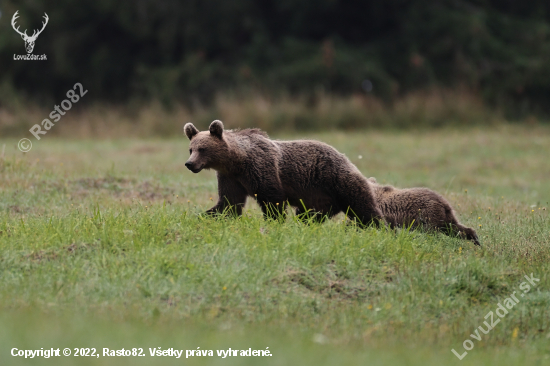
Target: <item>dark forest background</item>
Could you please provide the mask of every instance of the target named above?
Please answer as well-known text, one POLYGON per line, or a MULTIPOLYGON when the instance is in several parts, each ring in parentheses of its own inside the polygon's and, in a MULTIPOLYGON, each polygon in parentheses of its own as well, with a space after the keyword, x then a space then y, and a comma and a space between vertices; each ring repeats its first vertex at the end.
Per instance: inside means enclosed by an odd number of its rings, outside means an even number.
POLYGON ((206 104, 219 92, 257 91, 270 94, 313 95, 319 92, 345 96, 360 93, 368 93, 390 102, 409 92, 433 87, 460 88, 479 95, 488 105, 505 110, 511 115, 539 114, 548 116, 550 108, 550 2, 546 0, 383 0, 352 1, 348 0, 211 0, 207 1, 189 0, 78 0, 0 1, 0 107, 5 106, 13 95, 23 96, 43 106, 55 102, 76 82, 80 82, 90 90, 88 100, 125 103, 132 99, 188 103, 196 99, 206 104), (26 54, 22 39, 11 29, 11 18, 16 10, 21 14, 17 24, 23 29, 40 28, 44 11, 49 15, 49 23, 36 42, 34 54, 47 54, 48 61, 13 61, 13 54, 26 54))

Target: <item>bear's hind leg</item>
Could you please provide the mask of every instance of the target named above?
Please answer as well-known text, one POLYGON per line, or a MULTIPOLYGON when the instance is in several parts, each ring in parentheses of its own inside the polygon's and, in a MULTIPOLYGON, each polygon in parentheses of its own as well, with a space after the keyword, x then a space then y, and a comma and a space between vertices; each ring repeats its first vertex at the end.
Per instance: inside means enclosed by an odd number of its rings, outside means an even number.
POLYGON ((366 227, 372 224, 380 228, 380 224, 384 225, 385 219, 375 200, 371 189, 368 187, 361 187, 358 189, 350 189, 349 194, 342 199, 341 206, 346 207, 344 210, 349 219, 353 221, 357 221, 360 226, 366 227))

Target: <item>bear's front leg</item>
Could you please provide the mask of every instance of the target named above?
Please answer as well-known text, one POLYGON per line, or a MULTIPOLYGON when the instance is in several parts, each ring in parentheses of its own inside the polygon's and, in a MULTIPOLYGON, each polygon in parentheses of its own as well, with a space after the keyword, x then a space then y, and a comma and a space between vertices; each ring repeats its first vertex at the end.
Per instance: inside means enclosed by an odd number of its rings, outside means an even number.
POLYGON ((242 211, 246 202, 247 192, 245 188, 234 178, 217 173, 219 199, 215 206, 205 212, 206 214, 213 215, 226 213, 232 215, 238 216, 242 215, 242 211))
POLYGON ((282 191, 277 189, 265 189, 256 194, 257 201, 261 208, 265 219, 269 219, 278 220, 284 221, 286 217, 286 200, 282 191))

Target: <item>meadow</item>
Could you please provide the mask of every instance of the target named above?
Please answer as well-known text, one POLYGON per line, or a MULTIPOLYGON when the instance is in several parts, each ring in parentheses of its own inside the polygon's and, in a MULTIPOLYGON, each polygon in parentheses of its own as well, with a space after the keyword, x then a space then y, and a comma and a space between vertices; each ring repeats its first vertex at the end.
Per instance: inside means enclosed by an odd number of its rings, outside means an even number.
POLYGON ((329 143, 347 155, 365 175, 399 187, 425 186, 440 192, 451 202, 463 224, 477 229, 483 248, 475 248, 473 243, 440 234, 369 228, 364 231, 346 223, 342 214, 325 224, 303 225, 291 214, 285 223, 263 221, 259 207, 250 199, 242 218, 206 218, 199 215, 217 200, 217 185, 214 172, 191 173, 183 166, 188 156, 188 141, 183 135, 179 138, 75 139, 46 135, 26 155, 16 150, 17 138, 0 139, 0 364, 5 365, 127 365, 155 364, 308 365, 360 364, 377 365, 550 365, 550 159, 550 127, 499 124, 491 127, 446 128, 427 131, 300 132, 273 134, 274 139, 313 138, 329 143), (515 291, 530 273, 539 280, 488 334, 480 333, 481 341, 469 336, 488 319, 484 318, 515 291), (96 348, 101 357, 59 357, 31 360, 9 355, 12 349, 96 348), (213 350, 214 356, 183 359, 149 357, 149 348, 188 350, 213 350), (272 357, 216 357, 216 350, 237 349, 270 350, 272 357), (143 348, 146 357, 103 357, 102 349, 143 348), (466 338, 475 346, 461 361, 450 350, 463 354, 466 338))

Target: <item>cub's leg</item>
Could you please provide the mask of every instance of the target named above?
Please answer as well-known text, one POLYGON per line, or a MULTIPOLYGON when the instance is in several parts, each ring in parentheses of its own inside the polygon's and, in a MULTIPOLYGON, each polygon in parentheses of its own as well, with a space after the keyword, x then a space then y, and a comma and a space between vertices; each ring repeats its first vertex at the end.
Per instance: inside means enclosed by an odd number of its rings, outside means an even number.
POLYGON ((453 211, 450 207, 445 207, 445 211, 446 217, 445 222, 440 223, 439 227, 442 231, 448 235, 453 232, 456 234, 458 233, 459 236, 464 239, 473 241, 476 246, 481 246, 479 239, 475 230, 471 228, 465 226, 460 223, 456 217, 453 211))
POLYGON ((476 231, 473 229, 460 224, 461 223, 457 223, 456 225, 461 237, 465 239, 473 241, 475 245, 480 246, 481 248, 481 244, 477 235, 476 231))

